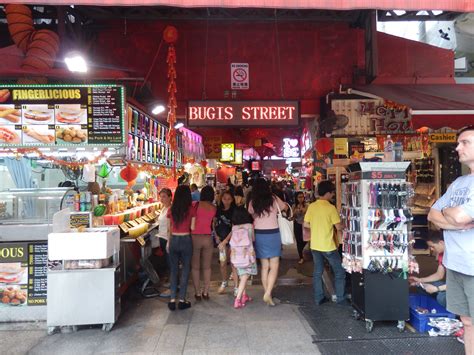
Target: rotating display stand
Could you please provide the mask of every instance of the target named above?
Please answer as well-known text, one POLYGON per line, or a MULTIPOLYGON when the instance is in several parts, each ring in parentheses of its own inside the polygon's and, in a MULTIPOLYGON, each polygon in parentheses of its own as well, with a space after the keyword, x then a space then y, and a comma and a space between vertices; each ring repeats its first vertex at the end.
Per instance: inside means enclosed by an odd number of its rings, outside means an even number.
POLYGON ((365 319, 367 332, 371 332, 375 321, 398 321, 398 329, 403 332, 405 323, 409 316, 408 272, 417 272, 417 264, 409 254, 413 237, 410 231, 412 218, 409 202, 413 194, 412 185, 406 181, 405 172, 410 162, 362 162, 349 165, 350 181, 342 185, 342 204, 341 213, 344 226, 343 237, 343 267, 351 274, 353 315, 356 319, 365 319))

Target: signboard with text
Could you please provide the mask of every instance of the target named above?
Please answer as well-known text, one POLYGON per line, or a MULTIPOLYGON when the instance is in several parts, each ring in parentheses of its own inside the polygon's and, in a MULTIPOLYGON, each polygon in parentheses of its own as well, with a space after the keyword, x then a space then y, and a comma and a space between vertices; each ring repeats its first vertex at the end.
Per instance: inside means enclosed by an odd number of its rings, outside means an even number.
POLYGON ((46 305, 47 301, 47 243, 41 242, 36 243, 0 243, 0 307, 19 306, 23 306, 46 305))
POLYGON ((223 126, 227 127, 232 126, 264 126, 268 127, 289 126, 296 126, 299 122, 299 106, 298 101, 190 101, 188 105, 187 116, 188 127, 216 127, 223 126))
POLYGON ((49 146, 120 145, 124 143, 124 87, 117 85, 0 85, 0 147, 49 146))
POLYGON ((231 88, 234 90, 249 90, 249 63, 231 63, 231 88))

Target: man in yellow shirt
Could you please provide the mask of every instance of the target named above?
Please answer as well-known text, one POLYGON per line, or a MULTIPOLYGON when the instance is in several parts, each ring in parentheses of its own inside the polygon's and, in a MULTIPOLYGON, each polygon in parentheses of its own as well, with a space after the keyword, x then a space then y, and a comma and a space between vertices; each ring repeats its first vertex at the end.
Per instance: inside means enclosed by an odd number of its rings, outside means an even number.
POLYGON ((318 306, 329 301, 324 295, 322 280, 322 276, 324 268, 324 258, 328 261, 335 275, 335 287, 338 304, 347 304, 344 294, 345 280, 345 271, 341 264, 341 259, 333 236, 334 228, 341 230, 342 228, 339 215, 334 205, 329 201, 333 199, 335 192, 335 187, 333 183, 329 181, 323 181, 318 184, 318 191, 319 199, 309 206, 304 218, 304 226, 311 229, 311 236, 310 245, 313 257, 314 266, 313 277, 313 283, 315 302, 318 306))

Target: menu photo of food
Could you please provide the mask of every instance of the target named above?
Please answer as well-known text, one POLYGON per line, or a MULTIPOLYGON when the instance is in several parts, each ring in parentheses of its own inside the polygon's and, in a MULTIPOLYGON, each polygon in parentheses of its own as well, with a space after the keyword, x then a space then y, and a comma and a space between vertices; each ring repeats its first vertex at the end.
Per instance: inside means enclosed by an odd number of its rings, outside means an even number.
POLYGON ((82 108, 80 104, 64 104, 62 105, 56 105, 55 110, 56 124, 87 124, 87 108, 82 108))
POLYGON ((5 286, 0 285, 0 304, 5 305, 14 306, 27 305, 27 293, 26 286, 15 285, 5 286))
POLYGON ((13 284, 26 284, 28 275, 27 274, 27 266, 22 266, 22 262, 14 262, 12 263, 0 263, 0 284, 12 285, 13 284))
POLYGON ((2 145, 9 144, 14 145, 21 144, 21 125, 4 125, 0 126, 0 144, 2 145))
POLYGON ((54 125, 29 125, 27 126, 23 126, 23 144, 55 144, 55 132, 54 125))
POLYGON ((50 109, 45 103, 44 105, 23 105, 22 110, 22 118, 23 118, 22 122, 25 124, 49 124, 54 123, 54 109, 50 109))
POLYGON ((76 144, 87 143, 87 129, 83 128, 79 125, 62 125, 60 126, 56 126, 56 143, 59 144, 72 144, 70 143, 76 144))
POLYGON ((21 111, 16 109, 14 105, 0 105, 0 124, 17 124, 21 123, 21 111))

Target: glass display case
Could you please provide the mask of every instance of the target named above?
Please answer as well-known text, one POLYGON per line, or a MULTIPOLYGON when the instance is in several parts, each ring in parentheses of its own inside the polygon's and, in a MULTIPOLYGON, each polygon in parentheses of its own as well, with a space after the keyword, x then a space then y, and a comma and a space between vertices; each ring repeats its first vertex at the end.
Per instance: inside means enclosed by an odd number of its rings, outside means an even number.
POLYGON ((45 188, 41 189, 11 189, 0 192, 0 224, 51 224, 52 220, 53 214, 59 211, 62 199, 69 188, 45 188))

